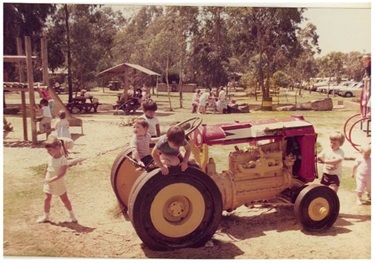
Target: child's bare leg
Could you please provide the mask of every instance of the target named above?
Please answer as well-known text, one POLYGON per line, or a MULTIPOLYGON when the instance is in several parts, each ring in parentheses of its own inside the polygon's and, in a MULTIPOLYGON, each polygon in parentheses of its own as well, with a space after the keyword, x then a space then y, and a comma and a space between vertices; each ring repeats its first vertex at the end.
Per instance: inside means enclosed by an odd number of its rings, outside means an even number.
POLYGON ((45 126, 46 136, 48 136, 51 132, 51 123, 46 123, 45 126))
POLYGON ((39 123, 39 132, 40 132, 44 131, 44 127, 43 118, 39 123))
POLYGON ((175 166, 179 165, 180 161, 178 157, 176 156, 170 156, 162 154, 160 157, 161 162, 165 165, 169 167, 170 166, 175 166))
POLYGON ((329 187, 337 193, 339 188, 336 184, 333 184, 329 185, 329 187))
POLYGON ((50 211, 50 205, 52 197, 52 195, 47 193, 45 193, 44 206, 44 211, 45 213, 49 213, 50 211))
POLYGON ((39 223, 44 223, 49 221, 49 217, 50 205, 52 197, 52 195, 47 193, 45 193, 44 206, 44 215, 38 218, 37 221, 39 223))
POLYGON ((67 210, 70 211, 72 210, 72 206, 70 201, 67 195, 67 192, 64 193, 64 194, 60 196, 61 201, 63 202, 67 210))
POLYGON ((70 218, 72 222, 77 222, 78 220, 76 218, 72 209, 72 206, 70 201, 67 195, 67 192, 64 193, 64 194, 60 196, 60 198, 64 204, 69 213, 70 218))

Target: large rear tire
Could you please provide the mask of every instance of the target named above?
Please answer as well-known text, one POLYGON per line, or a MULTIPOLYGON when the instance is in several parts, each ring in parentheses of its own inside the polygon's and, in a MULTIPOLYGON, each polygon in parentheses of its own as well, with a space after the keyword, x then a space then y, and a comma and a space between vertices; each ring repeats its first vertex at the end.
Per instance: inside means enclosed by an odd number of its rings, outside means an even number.
POLYGON ((169 175, 162 175, 159 168, 148 173, 143 173, 137 181, 136 181, 132 190, 129 202, 129 217, 138 235, 145 245, 154 250, 164 250, 176 248, 195 247, 203 246, 212 236, 218 228, 221 219, 222 211, 222 199, 221 194, 216 184, 209 176, 199 169, 190 167, 182 173, 179 167, 171 167, 169 175))
POLYGON ((339 214, 340 204, 338 197, 335 191, 330 188, 326 186, 320 185, 309 185, 300 192, 296 200, 294 208, 295 214, 297 219, 299 223, 305 230, 312 231, 322 231, 330 228, 335 222, 339 214))
POLYGON ((129 195, 135 181, 140 175, 143 171, 138 171, 132 163, 126 156, 131 157, 132 150, 131 148, 127 148, 118 155, 115 160, 112 166, 111 173, 111 184, 117 198, 119 202, 123 207, 126 212, 128 205, 129 195))

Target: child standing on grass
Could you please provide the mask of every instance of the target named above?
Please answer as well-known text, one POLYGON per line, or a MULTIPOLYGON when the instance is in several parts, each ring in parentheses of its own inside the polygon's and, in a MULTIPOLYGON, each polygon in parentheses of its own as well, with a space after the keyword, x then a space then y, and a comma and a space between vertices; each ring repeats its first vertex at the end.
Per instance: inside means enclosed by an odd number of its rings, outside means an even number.
POLYGON ((207 87, 204 92, 200 95, 199 100, 199 105, 197 113, 200 114, 206 114, 206 108, 208 100, 210 96, 209 90, 207 87))
POLYGON ((148 123, 149 124, 148 131, 151 135, 153 137, 160 137, 161 132, 160 131, 160 124, 159 120, 155 115, 155 114, 157 110, 157 106, 156 102, 155 102, 151 100, 148 101, 143 103, 143 110, 144 114, 141 116, 140 117, 145 119, 148 123))
POLYGON ((188 168, 188 163, 195 164, 195 160, 189 160, 191 152, 190 146, 185 138, 185 133, 183 129, 179 126, 173 126, 168 129, 167 133, 159 138, 159 140, 154 147, 152 151, 152 156, 156 164, 160 168, 163 175, 168 175, 169 171, 168 167, 180 165, 183 172, 188 168), (180 147, 185 147, 185 153, 183 157, 180 152, 180 147))
POLYGON ((56 124, 55 129, 57 137, 62 137, 71 139, 71 134, 69 130, 69 123, 67 119, 66 118, 66 114, 64 110, 60 110, 58 114, 59 120, 56 124))
POLYGON ((46 133, 48 136, 51 131, 52 114, 50 109, 48 105, 48 101, 45 99, 41 99, 40 101, 40 105, 35 109, 41 113, 42 113, 42 117, 43 116, 39 123, 39 130, 37 133, 39 134, 46 133))
POLYGON ((44 205, 44 215, 36 220, 39 223, 44 223, 49 221, 50 205, 52 199, 52 195, 56 195, 60 197, 61 200, 64 204, 69 213, 70 218, 71 222, 78 222, 73 212, 71 203, 67 195, 67 190, 65 184, 64 179, 67 169, 67 159, 62 153, 61 149, 62 145, 60 140, 59 140, 54 136, 50 136, 45 143, 45 147, 50 157, 47 158, 47 164, 45 169, 45 173, 44 184, 43 190, 45 194, 44 205))
POLYGON ((150 145, 151 135, 147 132, 149 125, 148 123, 145 119, 141 118, 137 118, 133 124, 133 130, 134 134, 131 139, 130 142, 130 146, 132 149, 133 147, 132 158, 137 161, 139 165, 143 166, 147 166, 152 160, 152 158, 150 154, 150 145))
POLYGON ((199 100, 201 92, 200 89, 197 89, 195 93, 193 94, 192 101, 192 109, 191 113, 196 113, 199 106, 199 100))
POLYGON ((342 133, 338 131, 334 131, 329 135, 330 143, 330 147, 325 149, 319 154, 317 158, 318 162, 323 163, 323 175, 320 183, 328 186, 336 192, 338 191, 340 184, 340 179, 342 172, 342 162, 344 159, 344 153, 341 147, 345 141, 345 137, 342 133))
POLYGON ((371 146, 369 145, 365 145, 361 147, 360 151, 362 155, 361 156, 356 158, 353 169, 352 174, 352 178, 356 177, 355 178, 356 180, 357 203, 358 205, 362 205, 362 195, 366 189, 367 193, 367 196, 369 201, 371 201, 371 146))

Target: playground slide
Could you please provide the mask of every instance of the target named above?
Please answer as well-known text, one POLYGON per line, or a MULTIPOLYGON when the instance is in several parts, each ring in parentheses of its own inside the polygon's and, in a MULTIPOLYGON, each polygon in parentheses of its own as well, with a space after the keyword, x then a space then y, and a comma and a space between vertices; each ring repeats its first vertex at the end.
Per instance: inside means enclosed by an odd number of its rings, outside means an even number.
POLYGON ((81 127, 81 133, 83 133, 83 123, 81 119, 73 116, 68 110, 65 105, 60 98, 53 89, 49 88, 49 93, 54 101, 54 116, 58 116, 58 112, 63 109, 66 113, 66 118, 68 121, 70 126, 79 127, 81 127))

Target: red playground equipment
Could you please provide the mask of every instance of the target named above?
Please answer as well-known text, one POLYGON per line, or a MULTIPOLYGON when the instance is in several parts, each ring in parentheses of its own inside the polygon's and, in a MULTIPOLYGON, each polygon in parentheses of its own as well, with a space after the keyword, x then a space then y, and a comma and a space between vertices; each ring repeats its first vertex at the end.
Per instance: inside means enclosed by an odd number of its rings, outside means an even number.
POLYGON ((357 136, 353 136, 353 132, 359 124, 361 130, 365 132, 367 137, 371 136, 371 100, 370 102, 371 94, 371 79, 367 76, 363 80, 364 82, 364 86, 361 93, 360 100, 360 113, 355 114, 349 118, 345 123, 344 128, 344 133, 345 137, 350 144, 358 151, 360 144, 357 136))

